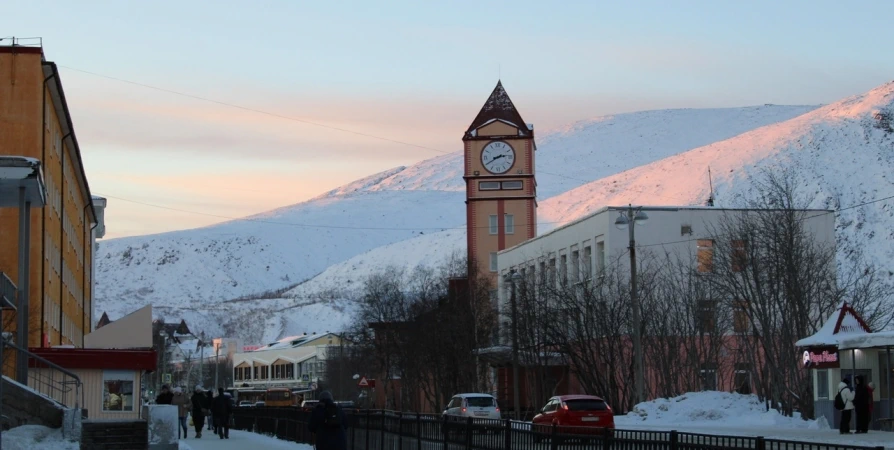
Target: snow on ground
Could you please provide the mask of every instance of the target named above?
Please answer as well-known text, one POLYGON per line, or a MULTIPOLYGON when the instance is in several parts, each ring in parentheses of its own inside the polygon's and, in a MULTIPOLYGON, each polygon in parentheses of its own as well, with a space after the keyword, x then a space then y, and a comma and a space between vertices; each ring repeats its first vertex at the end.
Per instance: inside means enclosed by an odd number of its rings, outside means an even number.
POLYGON ((307 444, 301 444, 289 442, 258 434, 242 431, 230 430, 229 439, 222 439, 210 433, 201 439, 190 438, 185 440, 180 440, 179 450, 240 450, 253 449, 276 450, 311 450, 314 448, 307 444))
POLYGON ((657 430, 723 435, 750 436, 762 436, 769 439, 832 443, 863 446, 883 446, 894 449, 894 433, 889 432, 873 431, 865 435, 840 435, 836 424, 829 424, 824 420, 804 420, 799 417, 786 417, 773 410, 767 411, 764 405, 756 396, 712 391, 688 393, 671 399, 659 399, 639 404, 627 415, 615 417, 615 424, 618 429, 657 430))
POLYGON ((2 448, 5 450, 29 450, 33 449, 50 450, 78 450, 80 447, 79 443, 67 441, 62 438, 61 429, 55 429, 38 425, 25 425, 16 427, 2 433, 2 448))

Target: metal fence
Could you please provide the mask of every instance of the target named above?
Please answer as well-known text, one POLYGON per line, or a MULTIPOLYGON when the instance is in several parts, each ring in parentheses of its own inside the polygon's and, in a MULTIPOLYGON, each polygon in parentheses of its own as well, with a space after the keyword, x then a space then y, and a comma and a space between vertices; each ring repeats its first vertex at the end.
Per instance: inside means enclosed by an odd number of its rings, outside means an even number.
MULTIPOLYGON (((712 435, 667 431, 628 430, 585 427, 544 426, 508 420, 471 419, 445 420, 438 414, 404 413, 379 410, 348 411, 348 448, 354 450, 555 450, 563 449, 666 450, 748 449, 761 450, 884 450, 884 447, 868 447, 767 439, 760 437, 712 435)), ((235 429, 250 431, 273 436, 284 440, 312 444, 312 437, 308 430, 310 412, 292 408, 250 408, 237 408, 235 415, 235 429)))

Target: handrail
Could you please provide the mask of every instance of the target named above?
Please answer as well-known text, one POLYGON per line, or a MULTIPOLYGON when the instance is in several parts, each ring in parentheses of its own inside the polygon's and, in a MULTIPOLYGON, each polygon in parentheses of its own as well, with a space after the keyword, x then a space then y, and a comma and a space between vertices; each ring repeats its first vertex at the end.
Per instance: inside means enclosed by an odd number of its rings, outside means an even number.
MULTIPOLYGON (((54 369, 74 379, 74 381, 60 380, 58 382, 63 385, 71 384, 75 384, 75 401, 74 408, 79 410, 80 404, 83 402, 82 395, 83 397, 82 382, 79 376, 68 370, 44 358, 3 339, 0 339, 3 346, 11 348, 19 352, 22 352, 30 358, 33 358, 41 364, 49 368, 54 369)), ((58 401, 66 407, 63 396, 63 400, 58 401)), ((36 390, 40 391, 36 386, 36 390)))

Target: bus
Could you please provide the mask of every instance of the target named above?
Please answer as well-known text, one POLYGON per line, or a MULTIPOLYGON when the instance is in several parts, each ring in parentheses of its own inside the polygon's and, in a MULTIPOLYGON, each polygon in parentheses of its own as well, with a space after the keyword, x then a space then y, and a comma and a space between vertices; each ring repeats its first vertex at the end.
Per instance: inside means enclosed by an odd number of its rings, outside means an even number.
POLYGON ((289 388, 280 387, 282 388, 268 388, 266 391, 265 402, 265 406, 270 407, 281 407, 294 406, 293 394, 289 388))

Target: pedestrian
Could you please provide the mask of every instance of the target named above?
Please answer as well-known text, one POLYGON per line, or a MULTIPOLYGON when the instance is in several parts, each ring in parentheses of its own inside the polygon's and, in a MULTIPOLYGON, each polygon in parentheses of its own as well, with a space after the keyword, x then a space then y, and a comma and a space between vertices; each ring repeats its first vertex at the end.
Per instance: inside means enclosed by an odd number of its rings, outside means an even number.
POLYGON ((223 388, 218 388, 218 394, 215 398, 212 407, 212 415, 215 421, 215 430, 221 439, 229 439, 229 418, 233 411, 233 407, 228 396, 224 395, 223 388))
POLYGON ((844 378, 838 385, 838 393, 841 397, 845 407, 841 410, 840 424, 839 428, 840 434, 850 434, 850 423, 854 406, 853 402, 854 398, 854 393, 850 388, 848 379, 844 378))
POLYGON ((208 407, 211 413, 207 421, 207 430, 213 430, 216 435, 218 431, 216 427, 216 422, 214 422, 214 414, 213 409, 211 406, 213 403, 213 391, 209 389, 206 393, 207 397, 208 407))
POLYGON ((187 418, 190 407, 190 403, 180 387, 178 387, 173 390, 173 399, 171 404, 178 406, 178 418, 179 422, 178 433, 178 438, 181 438, 181 428, 182 430, 182 438, 184 439, 188 437, 187 430, 188 430, 187 423, 187 418))
POLYGON ((319 397, 319 402, 312 412, 308 427, 313 438, 313 443, 317 450, 347 450, 347 437, 346 433, 347 423, 345 415, 341 408, 334 401, 332 395, 329 391, 323 391, 319 397))
POLYGON ((863 376, 858 374, 855 378, 854 397, 853 401, 855 418, 855 433, 860 434, 868 432, 870 407, 869 393, 863 376))
POLYGON ((161 386, 161 391, 157 397, 155 403, 158 404, 171 404, 173 398, 173 394, 167 384, 161 386))
POLYGON ((202 386, 196 386, 194 393, 191 398, 191 404, 193 423, 196 433, 196 438, 201 438, 204 425, 205 416, 204 411, 207 411, 206 405, 207 403, 207 397, 203 392, 202 386))
POLYGON ((874 410, 874 383, 870 381, 867 385, 868 396, 869 400, 869 414, 868 416, 871 420, 874 410))

